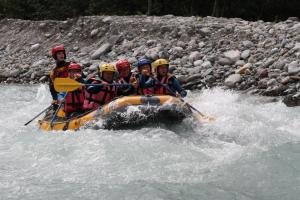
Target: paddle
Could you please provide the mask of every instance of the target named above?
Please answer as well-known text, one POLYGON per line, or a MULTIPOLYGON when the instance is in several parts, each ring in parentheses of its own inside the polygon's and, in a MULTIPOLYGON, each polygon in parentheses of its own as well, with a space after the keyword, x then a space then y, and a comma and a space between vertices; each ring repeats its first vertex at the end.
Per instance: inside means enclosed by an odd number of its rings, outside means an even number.
POLYGON ((29 121, 28 122, 23 125, 26 126, 30 123, 35 119, 45 112, 49 110, 52 106, 51 104, 50 106, 49 106, 42 111, 29 121))
MULTIPOLYGON (((50 127, 53 128, 53 124, 56 118, 57 114, 62 106, 63 105, 63 101, 61 101, 61 102, 55 112, 52 118, 50 123, 50 127)), ((67 93, 63 96, 62 100, 66 98, 66 97, 68 93, 67 93)))
POLYGON ((56 78, 54 81, 54 87, 57 92, 70 92, 80 88, 82 86, 117 86, 128 86, 132 84, 119 84, 115 83, 111 84, 87 84, 81 83, 73 79, 67 78, 56 78))
MULTIPOLYGON (((180 97, 178 97, 178 98, 193 110, 197 112, 195 113, 199 114, 194 116, 200 121, 203 121, 203 119, 210 121, 208 122, 215 121, 215 118, 214 117, 210 117, 205 115, 197 109, 180 97)), ((171 90, 168 85, 164 84, 163 84, 157 79, 153 77, 154 81, 158 82, 161 85, 170 92, 173 96, 177 96, 174 91, 171 90)))

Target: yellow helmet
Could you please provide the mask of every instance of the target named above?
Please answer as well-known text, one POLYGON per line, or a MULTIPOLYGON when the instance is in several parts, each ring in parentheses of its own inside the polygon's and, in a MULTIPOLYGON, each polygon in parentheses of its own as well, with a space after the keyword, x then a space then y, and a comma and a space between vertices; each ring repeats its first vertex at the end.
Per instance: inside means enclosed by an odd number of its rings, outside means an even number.
POLYGON ((157 68, 162 65, 167 65, 168 66, 169 65, 169 61, 165 59, 157 59, 157 60, 153 62, 154 71, 157 72, 157 68))
POLYGON ((100 64, 99 67, 99 71, 101 78, 102 76, 102 72, 106 72, 104 71, 110 72, 114 72, 115 74, 116 70, 116 69, 114 65, 110 63, 102 63, 104 64, 100 64))

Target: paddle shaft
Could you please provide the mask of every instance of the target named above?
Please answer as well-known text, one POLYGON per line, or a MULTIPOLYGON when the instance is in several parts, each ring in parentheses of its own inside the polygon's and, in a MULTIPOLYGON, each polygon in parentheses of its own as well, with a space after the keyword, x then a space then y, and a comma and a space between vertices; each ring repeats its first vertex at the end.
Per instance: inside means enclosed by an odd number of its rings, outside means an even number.
MULTIPOLYGON (((54 121, 56 118, 58 112, 62 106, 63 104, 63 102, 61 102, 55 112, 52 118, 50 123, 50 127, 53 128, 53 125, 54 121)), ((64 95, 63 99, 65 99, 68 93, 68 92, 64 95)))
POLYGON ((53 106, 51 105, 49 106, 42 111, 29 121, 28 122, 23 125, 26 126, 38 117, 42 114, 48 110, 53 106))

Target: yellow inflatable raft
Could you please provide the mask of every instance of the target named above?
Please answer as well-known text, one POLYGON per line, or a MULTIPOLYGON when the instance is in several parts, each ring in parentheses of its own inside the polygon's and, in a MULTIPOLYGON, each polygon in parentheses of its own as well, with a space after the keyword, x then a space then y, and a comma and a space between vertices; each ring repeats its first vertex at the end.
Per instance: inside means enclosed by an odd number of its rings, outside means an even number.
POLYGON ((108 129, 115 128, 119 128, 150 122, 176 123, 181 121, 185 118, 191 116, 192 112, 189 106, 176 97, 165 95, 159 96, 128 96, 119 98, 100 108, 68 119, 66 118, 58 117, 50 127, 50 122, 52 118, 51 113, 46 113, 45 117, 41 120, 39 120, 39 128, 46 131, 57 130, 76 130, 82 127, 92 124, 99 119, 103 120, 103 127, 108 129))

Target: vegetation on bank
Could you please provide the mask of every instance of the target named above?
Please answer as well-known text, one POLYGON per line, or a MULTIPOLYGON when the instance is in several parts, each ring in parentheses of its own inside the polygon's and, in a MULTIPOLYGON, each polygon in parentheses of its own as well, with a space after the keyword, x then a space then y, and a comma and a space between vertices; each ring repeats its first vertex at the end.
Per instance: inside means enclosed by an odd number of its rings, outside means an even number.
POLYGON ((224 0, 125 0, 67 0, 0 0, 0 16, 3 17, 27 19, 33 20, 50 19, 60 20, 86 15, 134 15, 139 14, 158 15, 175 14, 173 15, 188 16, 194 15, 203 16, 228 17, 239 17, 248 20, 258 20, 273 21, 284 20, 291 16, 299 17, 300 13, 300 0, 224 0))

